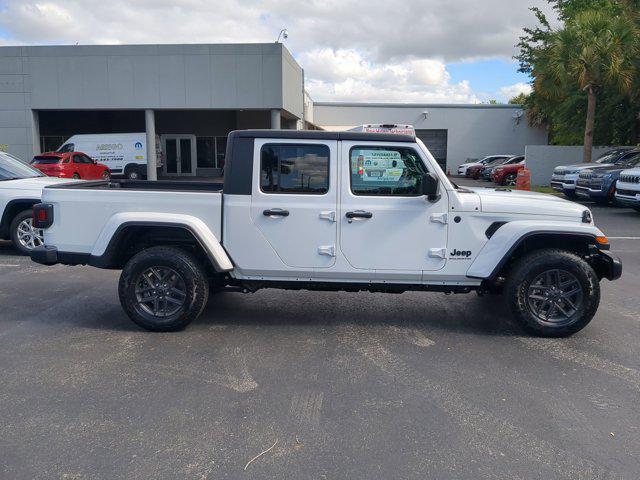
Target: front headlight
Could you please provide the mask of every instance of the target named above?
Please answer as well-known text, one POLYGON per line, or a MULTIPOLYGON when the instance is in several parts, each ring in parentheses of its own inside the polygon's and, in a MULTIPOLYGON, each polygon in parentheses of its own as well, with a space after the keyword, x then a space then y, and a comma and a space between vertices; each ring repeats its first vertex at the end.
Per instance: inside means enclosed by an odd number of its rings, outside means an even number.
POLYGON ((603 177, 601 178, 606 179, 611 179, 613 175, 611 173, 607 173, 601 176, 603 177))
POLYGON ((565 171, 565 174, 575 174, 579 173, 579 170, 569 170, 565 171))

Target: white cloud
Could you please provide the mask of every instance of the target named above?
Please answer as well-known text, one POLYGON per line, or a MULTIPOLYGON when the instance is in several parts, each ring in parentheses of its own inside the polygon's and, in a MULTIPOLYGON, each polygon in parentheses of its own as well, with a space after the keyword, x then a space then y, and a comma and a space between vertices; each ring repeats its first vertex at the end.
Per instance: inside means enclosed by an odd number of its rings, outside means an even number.
POLYGON ((531 84, 520 82, 515 84, 503 87, 498 90, 499 99, 503 101, 507 101, 512 98, 522 93, 527 94, 531 93, 532 89, 531 84))
POLYGON ((458 0, 451 2, 436 0, 405 0, 401 3, 384 0, 330 0, 303 2, 292 0, 1 0, 0 13, 0 44, 26 44, 168 43, 273 42, 283 26, 289 30, 288 47, 306 70, 308 83, 314 96, 339 95, 341 99, 348 92, 363 99, 366 91, 378 98, 397 98, 407 101, 424 98, 448 101, 468 101, 475 97, 466 83, 451 85, 445 66, 447 62, 493 58, 509 59, 515 52, 514 45, 524 26, 532 26, 536 21, 528 7, 537 6, 548 12, 550 8, 546 0, 515 1, 511 0, 458 0))
POLYGON ((376 63, 367 60, 356 50, 342 50, 334 51, 326 48, 307 52, 299 57, 308 77, 307 87, 315 100, 358 101, 430 102, 434 103, 449 102, 477 102, 478 98, 472 92, 467 81, 451 85, 449 75, 442 61, 429 59, 409 60, 400 62, 376 63))

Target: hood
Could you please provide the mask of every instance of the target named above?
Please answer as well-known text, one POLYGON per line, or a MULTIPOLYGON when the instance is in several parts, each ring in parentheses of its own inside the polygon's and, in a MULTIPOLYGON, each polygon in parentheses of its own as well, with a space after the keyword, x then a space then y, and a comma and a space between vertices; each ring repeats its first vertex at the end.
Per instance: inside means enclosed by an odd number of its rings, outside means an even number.
POLYGON ((40 191, 45 187, 49 185, 72 182, 74 180, 68 179, 42 176, 44 177, 37 177, 13 180, 0 181, 0 188, 4 189, 8 188, 12 189, 16 189, 36 191, 40 191))
POLYGON ((625 168, 618 165, 606 165, 602 166, 596 167, 589 169, 589 171, 597 175, 600 175, 606 173, 618 173, 624 170, 625 168))
POLYGON ((612 166, 612 164, 595 164, 592 162, 590 163, 583 163, 571 165, 558 166, 554 168, 554 172, 561 170, 576 170, 581 171, 585 169, 591 168, 595 168, 612 166))
POLYGON ((554 195, 525 191, 475 187, 471 188, 465 187, 479 195, 481 203, 481 208, 483 212, 492 213, 504 213, 534 215, 542 217, 554 216, 569 217, 577 221, 581 221, 582 215, 587 208, 577 203, 569 201, 554 195))

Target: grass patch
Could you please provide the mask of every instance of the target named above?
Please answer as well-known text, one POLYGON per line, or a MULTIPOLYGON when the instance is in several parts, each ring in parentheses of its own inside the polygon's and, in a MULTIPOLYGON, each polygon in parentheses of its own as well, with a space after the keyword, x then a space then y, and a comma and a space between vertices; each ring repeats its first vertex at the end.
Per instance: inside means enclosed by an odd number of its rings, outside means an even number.
POLYGON ((531 186, 531 191, 548 194, 559 194, 554 189, 548 186, 531 186))

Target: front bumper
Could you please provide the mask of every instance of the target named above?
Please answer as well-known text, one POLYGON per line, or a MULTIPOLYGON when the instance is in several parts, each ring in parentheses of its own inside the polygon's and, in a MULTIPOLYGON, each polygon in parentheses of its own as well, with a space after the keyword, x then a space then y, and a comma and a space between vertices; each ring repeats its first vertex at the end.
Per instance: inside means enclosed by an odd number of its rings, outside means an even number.
POLYGON ((596 271, 602 278, 606 278, 611 281, 619 279, 622 274, 622 264, 619 258, 608 251, 600 250, 597 254, 592 257, 592 262, 590 262, 596 271))
POLYGON ((594 189, 586 186, 580 185, 576 185, 575 190, 576 194, 584 198, 603 198, 608 196, 608 191, 604 190, 601 188, 594 189))
POLYGON ((575 191, 578 177, 578 174, 561 175, 557 175, 553 174, 551 179, 550 186, 555 190, 560 192, 571 191, 575 191))

